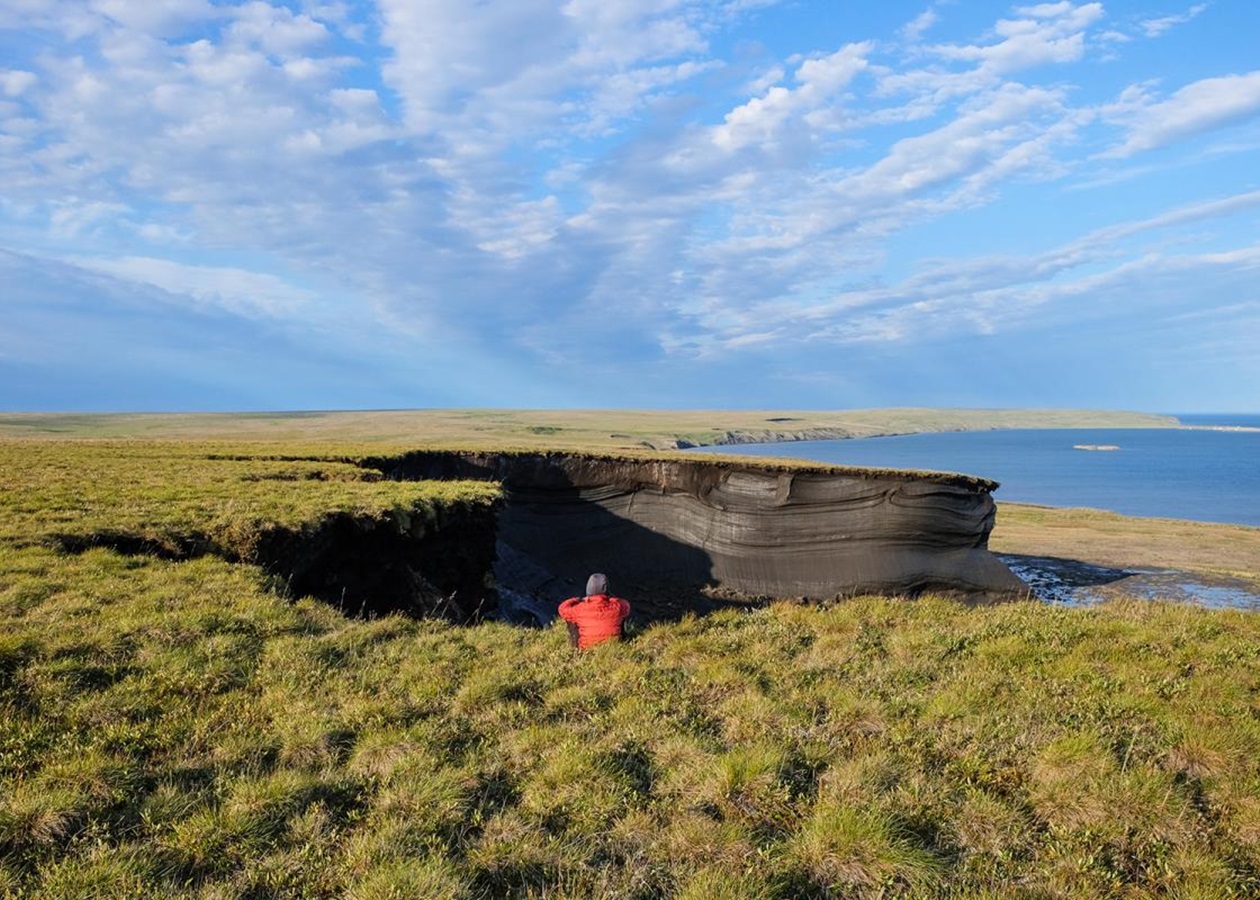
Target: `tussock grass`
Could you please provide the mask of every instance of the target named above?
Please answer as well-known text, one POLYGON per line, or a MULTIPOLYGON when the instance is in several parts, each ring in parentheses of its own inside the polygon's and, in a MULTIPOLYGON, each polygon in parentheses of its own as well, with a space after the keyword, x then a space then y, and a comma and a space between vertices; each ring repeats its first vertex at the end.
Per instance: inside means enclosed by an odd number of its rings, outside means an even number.
POLYGON ((531 632, 492 622, 473 627, 398 618, 353 621, 314 601, 280 599, 256 569, 210 556, 186 561, 122 555, 103 547, 68 557, 45 547, 0 548, 0 896, 347 897, 963 897, 1254 896, 1260 889, 1260 620, 1246 613, 1137 602, 1071 610, 1028 603, 973 609, 946 599, 859 598, 823 608, 786 604, 650 626, 631 641, 575 656, 561 627, 531 632))

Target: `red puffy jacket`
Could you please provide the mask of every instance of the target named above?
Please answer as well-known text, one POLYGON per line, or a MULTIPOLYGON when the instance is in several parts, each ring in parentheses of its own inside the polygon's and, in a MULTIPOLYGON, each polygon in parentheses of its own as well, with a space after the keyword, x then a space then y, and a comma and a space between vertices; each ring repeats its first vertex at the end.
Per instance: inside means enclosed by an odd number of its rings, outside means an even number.
POLYGON ((626 600, 608 595, 599 594, 585 597, 573 597, 561 603, 558 611, 560 616, 577 627, 579 649, 585 649, 607 640, 621 638, 623 621, 630 615, 630 605, 626 600))

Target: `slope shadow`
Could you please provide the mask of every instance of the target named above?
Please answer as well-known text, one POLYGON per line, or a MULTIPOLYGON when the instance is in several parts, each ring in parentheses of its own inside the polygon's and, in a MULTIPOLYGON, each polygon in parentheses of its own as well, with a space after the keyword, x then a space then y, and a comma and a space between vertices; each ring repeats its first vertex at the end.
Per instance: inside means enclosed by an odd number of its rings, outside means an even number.
POLYGON ((635 483, 583 487, 575 484, 561 457, 538 453, 515 457, 511 454, 464 455, 435 451, 415 451, 401 458, 364 460, 389 478, 404 480, 489 480, 501 483, 505 496, 496 521, 496 557, 493 570, 499 601, 498 618, 522 625, 545 625, 553 621, 560 601, 583 593, 588 575, 598 571, 608 576, 612 591, 632 603, 632 623, 643 625, 743 603, 715 590, 714 562, 707 552, 617 514, 602 504, 633 498, 643 485, 635 483))
POLYGON ((615 514, 577 487, 507 487, 507 497, 498 520, 498 545, 494 572, 499 591, 500 615, 510 622, 545 625, 554 619, 559 602, 583 594, 588 575, 597 571, 608 576, 613 593, 630 600, 634 624, 677 619, 689 613, 707 613, 730 603, 714 594, 713 563, 707 552, 615 514))

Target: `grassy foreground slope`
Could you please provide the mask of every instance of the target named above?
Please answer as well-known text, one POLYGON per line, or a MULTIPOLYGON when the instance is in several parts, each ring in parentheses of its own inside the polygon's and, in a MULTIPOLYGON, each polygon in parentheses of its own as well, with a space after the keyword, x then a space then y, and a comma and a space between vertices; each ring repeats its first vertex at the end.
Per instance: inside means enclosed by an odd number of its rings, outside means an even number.
MULTIPOLYGON (((351 446, 24 440, 0 442, 0 897, 374 898, 1249 897, 1260 895, 1260 616, 1159 603, 1111 603, 1087 611, 1024 603, 977 609, 946 600, 860 598, 822 608, 783 604, 636 629, 629 641, 575 657, 563 631, 386 618, 356 621, 313 599, 286 597, 258 567, 212 554, 182 560, 97 548, 65 553, 68 538, 115 532, 142 535, 148 548, 208 537, 231 558, 248 560, 249 536, 274 523, 295 529, 345 510, 402 524, 438 504, 493 501, 492 486, 389 483, 350 463, 351 446)), ((1075 512, 1026 509, 1011 519, 1010 541, 1028 541, 1075 512)), ((1056 538, 1065 548, 1099 523, 1084 513, 1056 538)), ((1238 545, 1212 544, 1223 559, 1238 545)))
POLYGON ((574 656, 560 627, 537 632, 491 623, 471 628, 397 618, 351 621, 315 601, 288 602, 267 591, 256 570, 209 557, 179 563, 97 549, 69 558, 42 547, 0 550, 0 897, 697 898, 904 897, 1253 897, 1260 887, 1260 617, 1171 605, 1137 604, 1075 610, 1025 603, 978 609, 928 597, 915 602, 862 598, 820 609, 786 604, 651 627, 625 643, 574 656))
POLYGON ((404 410, 396 411, 188 414, 132 414, 0 413, 0 437, 187 439, 191 440, 258 440, 292 442, 376 442, 409 445, 439 441, 447 445, 500 447, 506 445, 566 449, 673 448, 680 442, 693 445, 776 440, 794 437, 841 438, 919 432, 1023 428, 1118 427, 1169 427, 1178 424, 1171 417, 1137 413, 1078 410, 1001 410, 900 408, 827 412, 812 411, 514 410, 404 410))

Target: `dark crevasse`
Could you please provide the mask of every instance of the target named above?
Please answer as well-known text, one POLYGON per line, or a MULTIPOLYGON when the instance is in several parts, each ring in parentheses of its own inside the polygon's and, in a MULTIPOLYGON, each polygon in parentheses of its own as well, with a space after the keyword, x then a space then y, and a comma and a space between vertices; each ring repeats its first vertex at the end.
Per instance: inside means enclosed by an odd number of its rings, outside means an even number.
POLYGON ((419 511, 425 515, 415 517, 358 515, 346 512, 330 514, 297 528, 266 525, 246 535, 233 535, 233 539, 202 533, 145 536, 119 531, 54 536, 53 540, 62 552, 79 553, 94 547, 106 547, 121 553, 181 560, 210 554, 260 567, 274 579, 277 590, 290 597, 314 596, 350 615, 368 617, 396 612, 417 617, 436 616, 467 623, 495 613, 497 597, 490 574, 495 558, 497 507, 483 504, 458 504, 419 511))
POLYGON ((252 561, 286 582, 289 595, 318 597, 351 615, 372 616, 395 612, 418 617, 437 616, 461 622, 474 621, 494 612, 497 600, 489 575, 493 564, 496 525, 494 508, 460 506, 438 512, 436 519, 422 528, 402 528, 394 520, 375 520, 341 514, 325 518, 317 527, 300 531, 273 529, 261 533, 252 561))

